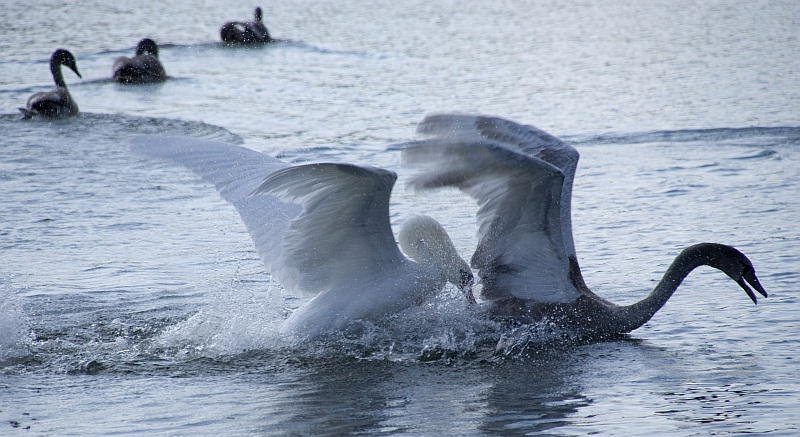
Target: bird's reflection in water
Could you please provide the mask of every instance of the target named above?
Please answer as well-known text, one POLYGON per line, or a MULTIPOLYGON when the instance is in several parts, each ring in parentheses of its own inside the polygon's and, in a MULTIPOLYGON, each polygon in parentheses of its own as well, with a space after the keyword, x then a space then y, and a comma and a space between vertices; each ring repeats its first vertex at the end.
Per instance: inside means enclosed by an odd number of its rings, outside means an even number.
POLYGON ((493 383, 490 389, 485 395, 485 405, 484 418, 479 427, 482 431, 494 434, 511 435, 527 435, 544 432, 572 424, 570 416, 574 415, 582 408, 591 404, 591 400, 583 393, 580 383, 577 350, 573 347, 552 347, 552 345, 530 345, 517 351, 527 357, 504 362, 491 368, 493 383))
POLYGON ((571 424, 569 417, 592 402, 582 393, 576 376, 581 359, 573 348, 531 351, 531 356, 525 359, 502 358, 445 364, 445 362, 377 361, 330 357, 322 360, 318 357, 302 365, 302 374, 294 381, 286 383, 279 422, 270 425, 300 434, 328 435, 409 433, 459 435, 477 433, 522 434, 545 431, 571 424))

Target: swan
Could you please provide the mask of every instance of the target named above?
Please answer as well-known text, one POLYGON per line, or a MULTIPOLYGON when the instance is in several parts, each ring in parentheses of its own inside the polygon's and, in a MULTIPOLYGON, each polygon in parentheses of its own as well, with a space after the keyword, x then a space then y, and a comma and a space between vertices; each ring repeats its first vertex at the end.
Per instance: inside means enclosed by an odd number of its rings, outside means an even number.
POLYGON ((473 276, 468 264, 458 254, 451 240, 441 225, 428 216, 411 216, 404 221, 398 233, 399 248, 392 232, 389 216, 390 195, 397 177, 394 172, 378 168, 339 163, 322 163, 291 166, 275 158, 243 147, 217 142, 182 138, 143 137, 135 140, 133 148, 139 153, 181 164, 215 185, 220 194, 238 210, 268 271, 291 294, 312 297, 282 322, 281 331, 286 337, 299 340, 312 339, 335 332, 358 320, 380 321, 388 316, 420 303, 443 289, 447 282, 453 283, 472 300, 473 276))
POLYGON ((268 43, 272 40, 266 27, 263 22, 263 16, 261 7, 255 7, 254 21, 250 22, 243 22, 233 21, 225 23, 222 27, 220 31, 222 41, 226 44, 233 45, 246 45, 263 44, 268 43))
POLYGON ((766 298, 767 293, 760 283, 750 260, 734 247, 715 243, 700 243, 688 247, 677 256, 653 291, 642 300, 630 305, 617 305, 593 293, 584 282, 575 252, 571 223, 571 193, 579 155, 576 149, 544 131, 500 118, 459 114, 434 114, 423 119, 416 130, 430 138, 408 143, 402 151, 404 165, 417 170, 409 183, 411 187, 421 190, 450 186, 459 188, 478 202, 478 246, 471 259, 471 266, 476 269, 483 285, 481 296, 490 303, 490 315, 503 320, 525 323, 546 319, 580 336, 603 336, 629 333, 647 323, 668 300, 687 276, 697 267, 706 265, 720 270, 739 284, 754 303, 758 301, 751 287, 766 298))
POLYGON ((167 77, 164 67, 158 58, 159 52, 158 45, 152 39, 146 38, 138 42, 134 58, 121 57, 117 58, 113 65, 113 81, 128 84, 139 84, 163 82, 167 77))
POLYGON ((78 106, 69 93, 61 69, 61 64, 73 70, 78 77, 82 77, 78 70, 75 57, 72 53, 64 49, 57 49, 52 54, 50 60, 50 70, 57 88, 51 91, 34 93, 28 100, 25 108, 19 108, 25 119, 37 116, 52 118, 63 118, 75 116, 80 112, 78 106))

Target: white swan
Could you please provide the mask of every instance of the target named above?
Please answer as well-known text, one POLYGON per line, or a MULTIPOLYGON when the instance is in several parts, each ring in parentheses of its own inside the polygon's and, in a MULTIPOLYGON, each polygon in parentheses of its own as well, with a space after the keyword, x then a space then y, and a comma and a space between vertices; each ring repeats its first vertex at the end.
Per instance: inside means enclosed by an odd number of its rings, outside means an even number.
POLYGON ((498 118, 452 114, 427 116, 418 126, 418 132, 431 135, 431 139, 410 143, 403 151, 404 163, 419 170, 409 184, 420 190, 454 185, 470 195, 478 202, 479 242, 470 264, 478 271, 483 284, 482 297, 492 302, 492 312, 495 316, 521 321, 536 321, 545 317, 580 335, 594 336, 627 333, 643 325, 666 303, 686 276, 698 266, 706 265, 719 269, 737 282, 755 304, 758 300, 748 284, 766 298, 767 293, 759 282, 750 259, 732 247, 713 243, 697 244, 686 249, 676 258, 652 293, 638 303, 625 306, 616 305, 594 294, 585 284, 578 265, 571 229, 571 196, 573 180, 579 156, 575 149, 557 138, 533 127, 498 118))
POLYGON ((22 113, 24 118, 40 117, 55 118, 63 118, 75 116, 80 112, 77 104, 72 98, 69 92, 61 70, 61 65, 64 65, 73 70, 78 77, 82 77, 79 73, 74 55, 70 52, 64 49, 56 49, 51 56, 49 65, 56 86, 56 90, 35 93, 28 99, 26 108, 18 108, 22 113))
POLYGON ((383 169, 345 164, 312 164, 292 166, 269 156, 241 147, 210 141, 160 137, 145 137, 135 140, 134 149, 141 153, 182 164, 216 186, 221 195, 235 206, 243 220, 267 269, 290 292, 315 296, 291 314, 282 327, 282 333, 297 339, 308 339, 336 331, 356 320, 377 320, 405 309, 440 291, 448 281, 459 287, 470 299, 473 277, 468 265, 459 255, 443 228, 430 217, 418 216, 405 220, 398 235, 404 256, 394 239, 389 221, 389 199, 396 177, 395 173, 383 169))

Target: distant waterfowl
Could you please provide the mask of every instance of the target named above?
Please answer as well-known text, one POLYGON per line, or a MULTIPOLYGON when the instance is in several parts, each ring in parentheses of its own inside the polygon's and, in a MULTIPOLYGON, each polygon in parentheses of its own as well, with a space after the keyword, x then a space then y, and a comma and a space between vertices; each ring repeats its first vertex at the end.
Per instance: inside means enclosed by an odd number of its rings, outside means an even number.
POLYGON ((233 21, 225 23, 222 27, 220 32, 222 41, 227 44, 232 45, 252 45, 269 43, 272 40, 266 27, 263 22, 263 15, 260 7, 255 7, 254 21, 250 22, 245 22, 233 21))
POLYGON ((158 58, 159 52, 157 44, 152 39, 146 38, 137 43, 136 54, 133 58, 121 57, 117 58, 113 66, 113 80, 120 83, 133 84, 158 83, 166 80, 166 71, 158 58))
POLYGON ((28 99, 26 108, 19 108, 25 118, 31 118, 37 116, 51 118, 64 118, 74 116, 78 114, 79 110, 78 106, 69 93, 61 69, 61 64, 73 70, 78 77, 82 77, 78 70, 75 57, 69 51, 62 49, 58 49, 51 54, 50 63, 50 69, 56 86, 56 90, 35 93, 28 99))
POLYGON ((422 302, 439 291, 450 281, 472 299, 473 276, 467 263, 459 255, 442 226, 430 217, 413 215, 404 221, 398 234, 399 248, 394 238, 389 220, 389 200, 397 174, 383 169, 347 164, 312 164, 292 166, 267 155, 244 148, 217 142, 175 138, 151 137, 138 140, 135 149, 144 154, 170 160, 187 167, 215 185, 222 196, 234 205, 242 218, 268 271, 290 294, 313 296, 284 322, 282 331, 292 338, 309 339, 337 331, 357 320, 377 321, 422 302))
POLYGON ((616 305, 594 294, 585 284, 577 260, 571 228, 571 192, 579 154, 573 147, 541 130, 502 119, 478 116, 445 114, 426 117, 417 128, 420 133, 432 135, 431 139, 411 143, 403 151, 404 162, 420 171, 409 184, 419 190, 449 186, 457 187, 474 198, 478 204, 479 242, 470 264, 478 270, 483 286, 481 297, 491 302, 491 312, 494 316, 519 322, 531 322, 546 319, 581 335, 590 336, 628 333, 645 324, 669 299, 687 275, 697 267, 707 265, 720 270, 738 283, 755 304, 757 299, 752 287, 763 296, 768 296, 757 278, 751 261, 734 247, 713 243, 703 243, 690 246, 678 255, 654 290, 645 299, 631 305, 616 305))

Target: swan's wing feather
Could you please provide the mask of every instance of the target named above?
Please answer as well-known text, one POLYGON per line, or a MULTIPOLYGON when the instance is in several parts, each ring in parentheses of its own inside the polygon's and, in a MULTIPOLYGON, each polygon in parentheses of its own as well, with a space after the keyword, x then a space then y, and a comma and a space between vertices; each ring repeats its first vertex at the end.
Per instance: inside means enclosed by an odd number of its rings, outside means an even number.
POLYGON ((389 198, 397 176, 394 172, 376 168, 344 164, 321 163, 296 166, 277 171, 265 179, 253 193, 256 198, 266 194, 274 195, 283 200, 300 203, 303 212, 293 220, 283 242, 285 276, 290 278, 294 286, 309 292, 319 292, 342 287, 354 289, 376 282, 387 275, 396 275, 409 264, 396 244, 389 220, 389 198))
POLYGON ((562 227, 564 243, 570 255, 576 256, 571 225, 571 197, 574 178, 579 157, 578 151, 572 146, 552 135, 533 126, 519 124, 502 118, 463 114, 433 114, 425 117, 416 130, 421 133, 453 141, 490 141, 529 156, 538 158, 560 169, 564 176, 560 205, 562 227))
POLYGON ((27 108, 24 112, 26 116, 38 114, 50 117, 61 117, 73 115, 78 112, 78 108, 65 88, 57 87, 55 90, 35 93, 27 100, 27 108))
POLYGON ((142 56, 141 67, 149 74, 157 76, 163 76, 166 74, 163 65, 157 57, 153 55, 147 54, 142 56))
POLYGON ((214 184, 222 197, 236 208, 247 228, 257 250, 268 271, 283 285, 287 286, 280 274, 281 268, 282 250, 281 241, 291 221, 301 210, 298 206, 269 195, 249 196, 268 175, 289 165, 271 156, 242 147, 225 143, 191 138, 156 136, 143 136, 134 139, 134 150, 145 155, 170 161, 186 167, 201 177, 204 181, 214 184))
POLYGON ((50 91, 39 92, 32 95, 29 99, 29 105, 54 104, 63 104, 66 98, 65 91, 61 88, 57 88, 50 91))
POLYGON ((64 89, 59 87, 50 91, 38 92, 29 97, 27 105, 30 107, 35 107, 44 109, 47 108, 57 108, 64 105, 70 98, 68 92, 64 89))
POLYGON ((126 57, 122 56, 117 58, 116 58, 112 67, 112 71, 116 72, 120 69, 125 67, 131 64, 132 60, 133 59, 126 57))
POLYGON ((58 99, 58 94, 50 93, 39 95, 37 99, 31 99, 27 105, 33 112, 51 116, 57 116, 63 112, 65 112, 65 101, 58 99))
POLYGON ((418 189, 455 186, 472 196, 478 203, 479 244, 470 264, 478 270, 484 285, 483 296, 489 299, 497 299, 512 296, 528 300, 544 302, 570 302, 580 295, 569 279, 569 259, 564 242, 560 212, 564 175, 559 168, 536 157, 524 154, 507 146, 487 139, 455 135, 411 143, 403 151, 403 162, 420 170, 409 184, 418 189))

